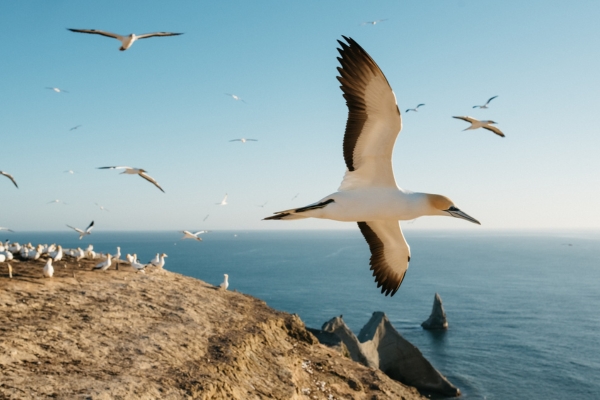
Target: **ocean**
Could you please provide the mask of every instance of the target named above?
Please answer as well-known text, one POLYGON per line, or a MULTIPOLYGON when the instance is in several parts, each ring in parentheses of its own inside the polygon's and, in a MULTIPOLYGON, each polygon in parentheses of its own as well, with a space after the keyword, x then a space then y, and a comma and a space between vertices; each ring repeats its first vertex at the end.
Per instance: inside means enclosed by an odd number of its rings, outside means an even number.
POLYGON ((224 272, 229 274, 230 288, 264 299, 272 308, 298 314, 307 326, 317 328, 332 317, 340 315, 356 334, 375 311, 383 311, 401 334, 421 350, 433 365, 461 390, 463 399, 600 399, 600 232, 558 232, 426 231, 404 230, 413 257, 404 282, 394 297, 384 297, 376 287, 368 265, 370 254, 366 243, 357 229, 346 231, 216 231, 203 234, 203 242, 182 239, 179 232, 96 232, 80 241, 73 232, 4 233, 0 238, 13 241, 39 243, 57 243, 67 247, 94 245, 95 250, 115 252, 117 244, 123 253, 137 253, 141 261, 147 262, 157 253, 168 253, 165 269, 201 279, 216 285, 222 281, 224 272), (429 316, 436 291, 441 296, 450 327, 446 332, 424 331, 419 324, 429 316))

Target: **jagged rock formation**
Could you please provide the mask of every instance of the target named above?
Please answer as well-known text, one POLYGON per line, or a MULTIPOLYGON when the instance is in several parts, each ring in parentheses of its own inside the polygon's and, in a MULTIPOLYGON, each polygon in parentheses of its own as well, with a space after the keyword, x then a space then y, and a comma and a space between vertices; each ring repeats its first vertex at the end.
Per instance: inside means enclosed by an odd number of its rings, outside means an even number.
POLYGON ((422 391, 436 393, 446 396, 460 396, 460 390, 453 385, 438 371, 433 367, 417 348, 401 336, 390 323, 386 315, 382 312, 374 312, 370 320, 361 330, 357 338, 346 325, 341 317, 336 317, 325 323, 321 329, 325 333, 335 334, 345 345, 352 359, 372 368, 378 368, 394 379, 405 384, 413 386, 422 391))
POLYGON ((392 380, 381 371, 367 368, 318 343, 297 316, 273 310, 262 301, 236 292, 219 290, 199 280, 148 266, 146 274, 137 274, 133 268, 122 264, 119 270, 90 271, 97 262, 65 260, 55 264, 54 278, 42 278, 43 261, 11 263, 14 272, 11 279, 4 263, 0 263, 0 399, 153 399, 176 400, 183 399, 238 400, 277 399, 281 400, 336 399, 425 400, 416 389, 392 380))
POLYGON ((434 299, 432 311, 428 319, 421 324, 424 329, 435 330, 448 329, 448 324, 445 311, 444 310, 441 299, 438 293, 436 293, 434 299))

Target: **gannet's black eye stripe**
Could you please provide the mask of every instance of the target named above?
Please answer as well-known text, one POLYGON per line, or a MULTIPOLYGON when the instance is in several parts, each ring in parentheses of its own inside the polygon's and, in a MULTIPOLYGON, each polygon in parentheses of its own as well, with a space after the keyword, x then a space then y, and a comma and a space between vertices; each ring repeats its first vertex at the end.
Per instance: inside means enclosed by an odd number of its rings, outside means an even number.
POLYGON ((444 211, 460 211, 459 209, 454 206, 452 206, 446 210, 444 211))

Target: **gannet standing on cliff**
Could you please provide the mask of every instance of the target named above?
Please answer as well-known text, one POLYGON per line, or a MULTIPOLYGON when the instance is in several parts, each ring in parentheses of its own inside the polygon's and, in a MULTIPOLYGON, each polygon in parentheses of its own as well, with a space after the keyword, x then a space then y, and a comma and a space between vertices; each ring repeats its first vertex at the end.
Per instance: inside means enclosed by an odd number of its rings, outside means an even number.
POLYGON ((50 257, 43 268, 43 276, 49 278, 53 277, 54 269, 52 265, 52 260, 50 257))
POLYGON ((347 170, 338 191, 316 202, 303 207, 278 212, 265 220, 282 220, 308 218, 317 218, 356 222, 371 250, 370 266, 378 286, 385 295, 394 295, 402 283, 410 261, 410 250, 399 225, 399 220, 411 220, 425 215, 451 216, 479 224, 477 220, 458 209, 450 199, 441 195, 412 192, 400 189, 396 183, 392 167, 393 146, 401 129, 401 118, 394 94, 386 78, 378 66, 362 47, 350 38, 344 37, 348 44, 338 41, 342 48, 338 50, 341 55, 338 59, 341 64, 339 80, 349 111, 343 145, 343 153, 347 170))
POLYGON ((222 289, 227 290, 227 289, 229 285, 228 278, 228 274, 224 274, 224 281, 221 283, 219 287, 222 289))
POLYGON ((97 264, 93 269, 94 270, 99 270, 104 271, 108 269, 111 266, 112 262, 112 258, 111 254, 107 254, 107 259, 97 264))

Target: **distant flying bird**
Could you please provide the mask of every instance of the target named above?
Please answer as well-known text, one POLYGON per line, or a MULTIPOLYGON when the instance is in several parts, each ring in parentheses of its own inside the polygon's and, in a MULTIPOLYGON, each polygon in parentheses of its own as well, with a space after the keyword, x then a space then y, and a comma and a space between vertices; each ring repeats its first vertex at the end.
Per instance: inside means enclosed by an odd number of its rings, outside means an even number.
POLYGON ((69 225, 65 225, 68 227, 74 230, 80 234, 79 240, 81 240, 83 237, 91 234, 91 230, 93 229, 94 225, 94 221, 92 221, 89 226, 85 229, 85 231, 78 228, 73 227, 69 225))
POLYGON ((202 241, 202 239, 198 236, 201 234, 209 232, 210 231, 203 230, 201 231, 200 231, 193 233, 189 231, 180 231, 185 235, 180 239, 193 239, 198 241, 202 241))
POLYGON ((67 205, 67 203, 65 203, 65 202, 58 199, 54 199, 56 200, 53 200, 45 204, 49 204, 62 203, 65 205, 67 205))
POLYGON ((258 141, 257 139, 253 139, 239 138, 240 139, 235 139, 228 141, 230 142, 241 141, 239 142, 245 143, 249 141, 258 141))
POLYGON ((72 131, 77 129, 83 125, 77 125, 77 126, 70 128, 70 130, 68 131, 72 131))
POLYGON ((453 116, 453 118, 460 119, 471 123, 471 126, 462 131, 468 130, 472 130, 480 128, 486 129, 502 137, 505 137, 504 133, 499 129, 491 124, 496 124, 498 123, 490 120, 480 121, 474 118, 466 116, 453 116))
POLYGON ((378 19, 380 20, 369 21, 361 23, 361 26, 368 25, 375 25, 381 22, 388 20, 389 19, 378 19))
POLYGON ((297 193, 291 200, 292 200, 296 199, 299 195, 301 193, 297 193))
POLYGON ((4 227, 0 227, 0 231, 6 231, 15 233, 14 232, 14 231, 8 228, 4 227))
POLYGON ((228 194, 226 193, 223 199, 220 203, 215 203, 218 205, 224 206, 228 204, 227 201, 228 194))
POLYGON ((0 171, 0 175, 6 176, 6 177, 12 181, 16 188, 17 187, 18 189, 18 186, 14 178, 11 174, 8 173, 3 171, 0 171))
POLYGON ((155 185, 156 187, 164 193, 164 191, 160 186, 155 179, 146 174, 146 170, 137 168, 133 168, 126 166, 110 166, 108 167, 100 167, 97 169, 124 169, 124 171, 120 174, 136 174, 155 185))
POLYGON ((261 205, 257 205, 257 207, 265 208, 263 207, 269 202, 267 201, 261 205))
POLYGON ((394 144, 401 129, 401 117, 394 94, 384 74, 367 52, 351 38, 344 37, 348 44, 338 41, 342 48, 338 49, 340 56, 339 80, 348 109, 348 118, 343 143, 343 155, 347 170, 338 191, 306 206, 278 212, 265 220, 291 220, 311 217, 358 223, 359 228, 371 250, 370 264, 378 286, 385 295, 394 295, 399 288, 408 269, 410 258, 410 249, 401 231, 399 220, 411 220, 421 216, 451 216, 479 224, 479 222, 457 208, 449 198, 440 195, 405 191, 397 186, 392 167, 392 157, 394 144))
POLYGON ((498 97, 499 96, 493 96, 483 105, 477 105, 472 107, 474 108, 487 109, 490 102, 494 99, 498 97))
POLYGON ((69 93, 68 91, 55 87, 44 87, 47 89, 53 90, 54 92, 59 93, 69 93))
POLYGON ((144 39, 153 37, 174 36, 180 35, 184 33, 159 32, 149 33, 138 35, 132 34, 125 36, 120 35, 113 33, 99 30, 91 29, 72 29, 68 28, 69 31, 81 33, 94 34, 101 35, 107 37, 114 38, 120 41, 122 45, 119 50, 122 51, 129 49, 136 40, 144 39))
POLYGON ((231 97, 235 100, 238 101, 243 101, 241 102, 246 103, 246 101, 240 97, 234 94, 226 93, 224 94, 231 97))
POLYGON ((63 171, 63 173, 75 174, 75 171, 71 170, 67 170, 63 171))
POLYGON ((203 222, 207 220, 210 214, 207 214, 203 220, 203 222))
POLYGON ((96 205, 101 209, 99 210, 106 211, 108 212, 109 210, 104 207, 105 206, 100 205, 97 203, 94 204, 96 205))
POLYGON ((224 274, 224 281, 218 286, 222 289, 227 290, 227 289, 229 285, 228 278, 228 274, 224 274))
POLYGON ((404 112, 408 113, 410 111, 418 112, 418 108, 425 105, 425 104, 421 103, 423 104, 418 104, 415 108, 409 109, 408 109, 404 112))

